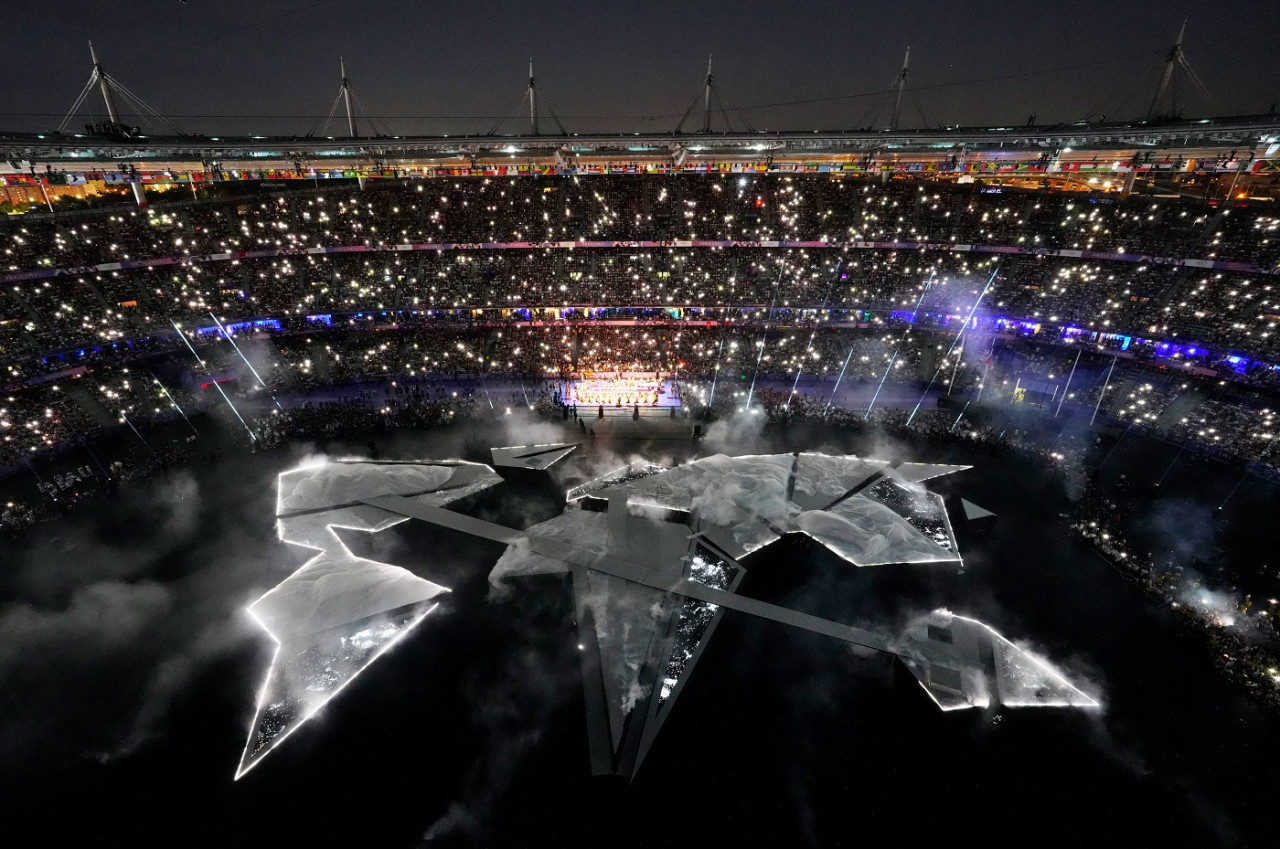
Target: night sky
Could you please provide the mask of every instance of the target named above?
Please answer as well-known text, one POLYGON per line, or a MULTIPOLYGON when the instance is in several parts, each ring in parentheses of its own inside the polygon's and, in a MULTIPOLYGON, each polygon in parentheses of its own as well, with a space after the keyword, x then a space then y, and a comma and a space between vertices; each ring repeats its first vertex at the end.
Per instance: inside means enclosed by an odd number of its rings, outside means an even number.
MULTIPOLYGON (((962 4, 903 0, 685 3, 668 0, 568 0, 552 4, 441 0, 132 0, 123 4, 78 0, 18 0, 5 6, 6 52, 0 71, 0 128, 35 132, 56 127, 91 71, 86 40, 94 39, 107 71, 188 132, 304 134, 328 112, 338 87, 338 55, 346 56, 349 76, 373 115, 413 117, 384 121, 391 133, 487 132, 499 117, 522 110, 527 58, 535 57, 539 89, 570 131, 669 131, 700 92, 707 54, 714 53, 717 83, 733 108, 810 101, 745 111, 755 129, 847 128, 888 124, 887 109, 874 119, 909 43, 916 98, 904 101, 903 126, 949 124, 1022 125, 1033 112, 1041 123, 1146 115, 1165 54, 1185 14, 1190 16, 1185 53, 1214 98, 1208 103, 1184 82, 1186 115, 1264 113, 1280 98, 1280 64, 1274 60, 1274 37, 1280 29, 1280 0, 1236 0, 1224 8, 1141 0, 1118 3, 1101 0, 971 0, 962 4)), ((104 111, 96 93, 69 126, 73 132, 104 111)), ((527 119, 504 124, 506 133, 526 129, 527 119)))

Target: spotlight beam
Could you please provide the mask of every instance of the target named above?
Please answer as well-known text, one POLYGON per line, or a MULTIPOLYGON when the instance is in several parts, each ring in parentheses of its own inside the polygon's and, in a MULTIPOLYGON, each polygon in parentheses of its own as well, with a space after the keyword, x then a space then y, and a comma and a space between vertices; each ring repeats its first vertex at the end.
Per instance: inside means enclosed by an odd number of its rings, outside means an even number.
MULTIPOLYGON (((893 354, 879 385, 882 388, 896 358, 912 329, 917 315, 924 298, 931 287, 936 275, 936 271, 932 271, 911 314, 910 322, 898 341, 893 354)), ((864 421, 868 420, 880 389, 878 388, 864 416, 864 421)))
MULTIPOLYGON (((258 441, 256 435, 223 390, 219 382, 214 379, 213 384, 223 399, 244 427, 252 443, 258 441)), ((171 324, 197 362, 200 367, 205 367, 204 361, 199 356, 179 326, 171 320, 171 324)))
POLYGON ((213 312, 210 312, 210 316, 214 321, 222 335, 230 342, 233 348, 254 376, 262 388, 266 390, 278 408, 283 409, 274 396, 267 387, 263 379, 238 346, 231 335, 213 312))
POLYGON ((759 368, 762 361, 767 344, 767 336, 781 281, 785 272, 786 262, 785 258, 781 261, 779 274, 775 284, 761 339, 760 348, 752 378, 745 410, 750 411, 754 393, 754 389, 758 375, 759 368))
POLYGON ((152 370, 148 368, 148 371, 165 396, 174 406, 197 437, 201 436, 182 408, 152 370))
MULTIPOLYGON (((982 291, 969 312, 951 345, 943 358, 944 361, 953 351, 966 331, 973 316, 996 278, 998 267, 992 273, 982 291)), ((942 366, 939 366, 925 389, 907 421, 906 426, 909 427, 917 414, 928 392, 932 387, 941 371, 942 366)))
POLYGON ((838 262, 822 306, 810 335, 805 351, 798 368, 791 392, 787 399, 784 410, 789 412, 791 401, 796 393, 798 383, 803 371, 804 365, 810 355, 822 314, 828 306, 835 282, 839 275, 843 261, 841 258, 838 262))

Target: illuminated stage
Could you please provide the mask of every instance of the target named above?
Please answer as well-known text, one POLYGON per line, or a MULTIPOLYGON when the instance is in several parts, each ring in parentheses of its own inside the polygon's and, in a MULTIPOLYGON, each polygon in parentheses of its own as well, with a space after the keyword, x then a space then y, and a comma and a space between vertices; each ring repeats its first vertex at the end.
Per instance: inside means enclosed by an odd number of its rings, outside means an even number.
MULTIPOLYGON (((731 457, 717 454, 671 468, 641 460, 569 490, 562 514, 520 530, 446 508, 453 503, 503 482, 490 466, 460 461, 323 460, 283 473, 278 477, 277 530, 281 540, 320 552, 248 608, 276 645, 236 777, 243 776, 432 612, 450 590, 399 567, 354 555, 335 528, 378 532, 410 518, 507 546, 488 577, 495 589, 517 576, 554 574, 571 576, 592 773, 630 777, 641 767, 726 609, 759 617, 898 658, 942 711, 999 706, 1097 708, 1099 703, 1073 685, 1047 661, 1014 644, 985 623, 938 608, 905 627, 888 620, 857 627, 736 593, 751 563, 746 556, 791 534, 804 534, 852 567, 960 566, 962 561, 943 498, 923 483, 966 470, 968 466, 888 461, 851 455, 787 453, 731 457)), ((498 465, 542 470, 574 450, 570 443, 492 449, 498 465)))
POLYGON ((625 373, 620 376, 605 376, 566 381, 562 388, 562 398, 567 405, 582 407, 631 407, 635 406, 668 408, 681 406, 680 391, 677 381, 625 373))

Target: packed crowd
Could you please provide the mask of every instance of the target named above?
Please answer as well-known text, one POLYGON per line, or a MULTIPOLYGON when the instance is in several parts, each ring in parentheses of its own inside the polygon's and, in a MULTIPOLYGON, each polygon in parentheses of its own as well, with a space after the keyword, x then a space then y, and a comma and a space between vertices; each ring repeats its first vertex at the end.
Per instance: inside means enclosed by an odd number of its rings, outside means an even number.
POLYGON ((984 193, 980 183, 960 186, 906 181, 884 184, 827 175, 724 175, 706 176, 612 176, 525 178, 444 178, 381 184, 364 190, 299 191, 219 202, 171 204, 148 211, 108 211, 99 222, 76 218, 73 226, 50 220, 18 222, 3 254, 5 267, 77 266, 133 258, 187 254, 331 244, 396 244, 410 242, 485 242, 578 240, 896 240, 1000 244, 1175 256, 1212 256, 1272 266, 1279 257, 1280 220, 1268 214, 1239 215, 1169 199, 1060 196, 1028 192, 984 193))
MULTIPOLYGON (((969 331, 960 339, 954 330, 899 322, 847 324, 810 320, 793 324, 660 322, 523 325, 449 323, 420 327, 373 324, 318 329, 314 334, 247 333, 233 342, 218 336, 196 338, 161 350, 136 351, 131 358, 17 388, 0 397, 0 467, 10 467, 106 431, 172 420, 223 406, 223 396, 251 402, 278 395, 329 400, 345 387, 384 386, 412 392, 391 398, 394 416, 432 416, 428 406, 441 398, 444 382, 503 378, 530 383, 568 376, 628 372, 672 375, 696 388, 688 402, 710 396, 713 383, 738 384, 752 378, 785 382, 803 377, 813 396, 829 398, 841 387, 880 383, 937 389, 975 403, 1033 406, 1057 417, 1066 408, 1101 424, 1111 423, 1174 441, 1271 473, 1280 466, 1272 447, 1280 436, 1271 387, 1250 388, 1210 371, 1154 365, 1138 357, 1082 346, 1045 345, 1013 333, 969 331)), ((719 403, 730 403, 731 396, 721 392, 719 403)))
POLYGON ((0 362, 12 378, 40 372, 53 352, 101 356, 103 346, 147 346, 173 327, 211 327, 213 311, 222 321, 273 320, 293 331, 308 321, 352 321, 391 310, 409 322, 471 317, 480 309, 493 321, 519 321, 574 305, 583 319, 604 308, 645 307, 708 315, 820 307, 887 320, 894 312, 963 316, 981 299, 979 314, 1192 341, 1280 359, 1275 325, 1280 316, 1276 276, 1139 262, 1117 262, 1031 255, 845 248, 648 247, 484 249, 474 243, 558 240, 876 240, 1103 251, 1254 263, 1273 269, 1280 261, 1280 218, 1254 209, 1212 209, 1174 199, 1113 199, 1044 194, 984 194, 977 187, 800 177, 493 179, 436 180, 202 203, 71 218, 0 223, 0 274, 168 257, 180 263, 139 269, 114 268, 10 283, 0 290, 0 362), (343 246, 384 247, 423 240, 475 245, 458 250, 290 255, 193 262, 206 254, 343 246))
MULTIPOLYGON (((1047 419, 1065 412, 1119 433, 1142 432, 1280 479, 1280 371, 1268 363, 1280 362, 1280 275, 1137 262, 1005 254, 829 248, 622 246, 585 249, 550 248, 307 254, 91 272, 8 284, 0 290, 0 472, 35 468, 37 460, 89 448, 99 436, 133 433, 137 442, 51 499, 0 504, 0 530, 20 529, 90 493, 175 464, 213 461, 231 445, 258 452, 295 437, 323 439, 464 422, 520 405, 561 417, 555 380, 571 375, 641 372, 674 376, 694 414, 729 415, 741 408, 741 393, 713 389, 762 381, 757 403, 772 422, 820 419, 849 430, 871 427, 938 442, 963 441, 1019 453, 1069 475, 1083 475, 1088 430, 1062 427, 1050 438, 981 416, 982 408, 1039 408, 1047 419), (836 401, 841 385, 890 385, 957 397, 948 409, 890 404, 855 410, 836 401), (151 428, 213 419, 225 438, 218 448, 195 436, 157 449, 146 440, 151 428), (1098 332, 1085 343, 1058 330, 1072 326, 1098 332), (236 323, 233 344, 216 322, 236 323)), ((1180 201, 982 193, 979 188, 799 177, 442 180, 185 205, 53 220, 0 222, 0 273, 161 257, 342 245, 567 240, 893 240, 1093 251, 1247 262, 1274 269, 1280 261, 1280 218, 1257 210, 1209 208, 1180 201)), ((1088 487, 1075 527, 1114 566, 1209 636, 1222 671, 1254 695, 1280 707, 1277 658, 1263 646, 1275 633, 1278 607, 1238 597, 1233 613, 1195 603, 1201 576, 1132 551, 1124 536, 1124 515, 1106 495, 1088 487)))
POLYGON ((1126 509, 1123 498, 1117 498, 1092 481, 1071 524, 1076 534, 1088 542, 1114 568, 1156 600, 1168 606, 1186 626, 1206 635, 1214 663, 1227 679, 1270 708, 1280 710, 1280 655, 1274 647, 1280 622, 1280 604, 1274 599, 1256 601, 1233 584, 1214 585, 1188 564, 1170 561, 1161 563, 1149 552, 1138 551, 1125 534, 1126 509))

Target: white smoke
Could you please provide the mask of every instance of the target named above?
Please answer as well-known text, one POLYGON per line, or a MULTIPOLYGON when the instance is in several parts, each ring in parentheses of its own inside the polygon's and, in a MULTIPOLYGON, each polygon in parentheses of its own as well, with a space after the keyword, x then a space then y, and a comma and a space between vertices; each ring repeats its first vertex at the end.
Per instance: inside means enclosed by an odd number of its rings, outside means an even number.
POLYGON ((737 454, 763 452, 768 449, 768 444, 762 435, 768 418, 762 412, 758 411, 750 413, 740 413, 714 422, 707 428, 703 441, 706 450, 715 453, 737 454))
POLYGON ((488 575, 489 589, 488 597, 490 601, 503 601, 509 599, 515 590, 509 579, 524 576, 562 572, 567 569, 563 562, 538 554, 530 550, 527 538, 521 537, 514 543, 509 545, 488 575))

